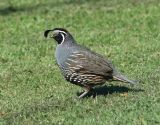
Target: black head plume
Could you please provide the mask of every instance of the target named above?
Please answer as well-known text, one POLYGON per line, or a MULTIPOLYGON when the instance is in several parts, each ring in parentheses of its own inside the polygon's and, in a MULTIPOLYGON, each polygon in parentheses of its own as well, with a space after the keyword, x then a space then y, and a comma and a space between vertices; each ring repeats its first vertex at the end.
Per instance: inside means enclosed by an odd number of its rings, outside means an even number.
POLYGON ((52 30, 46 30, 44 33, 44 37, 46 37, 47 39, 48 33, 52 30))

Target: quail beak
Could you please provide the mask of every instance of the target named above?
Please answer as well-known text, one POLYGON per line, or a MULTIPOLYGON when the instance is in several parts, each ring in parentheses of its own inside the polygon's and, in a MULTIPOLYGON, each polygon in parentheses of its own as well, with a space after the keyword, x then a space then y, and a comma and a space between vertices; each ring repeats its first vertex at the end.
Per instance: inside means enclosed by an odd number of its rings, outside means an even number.
POLYGON ((45 37, 48 38, 46 37, 54 38, 56 35, 56 33, 51 30, 46 30, 44 33, 44 37, 45 37))

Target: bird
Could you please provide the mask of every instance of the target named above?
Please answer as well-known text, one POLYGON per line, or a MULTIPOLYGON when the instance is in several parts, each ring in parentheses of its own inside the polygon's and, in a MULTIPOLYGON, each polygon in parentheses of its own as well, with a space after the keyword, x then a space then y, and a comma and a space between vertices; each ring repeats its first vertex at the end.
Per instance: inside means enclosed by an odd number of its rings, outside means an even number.
POLYGON ((44 37, 54 39, 57 43, 56 49, 55 52, 55 57, 62 74, 66 80, 67 81, 73 84, 77 85, 81 87, 85 90, 82 94, 78 96, 78 98, 82 98, 86 96, 89 92, 94 89, 95 86, 101 85, 108 81, 118 81, 133 84, 137 83, 133 80, 128 79, 126 76, 122 75, 119 71, 112 63, 112 62, 103 56, 93 51, 92 51, 88 48, 77 43, 73 36, 70 33, 70 32, 63 28, 54 28, 50 30, 45 30, 44 35, 44 37))

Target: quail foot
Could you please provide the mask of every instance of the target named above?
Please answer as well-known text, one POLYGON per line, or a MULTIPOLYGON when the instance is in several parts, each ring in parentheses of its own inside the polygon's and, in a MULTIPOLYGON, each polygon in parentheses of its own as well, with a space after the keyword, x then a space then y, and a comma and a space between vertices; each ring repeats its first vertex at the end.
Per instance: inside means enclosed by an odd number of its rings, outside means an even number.
POLYGON ((99 54, 96 53, 83 46, 79 45, 73 37, 66 29, 60 28, 55 28, 51 30, 47 30, 44 32, 44 36, 47 37, 53 38, 57 43, 57 45, 55 53, 55 57, 57 61, 59 67, 62 73, 62 74, 67 81, 71 83, 82 87, 86 89, 85 90, 78 98, 82 98, 87 95, 88 91, 89 93, 93 87, 104 84, 107 81, 119 81, 128 83, 135 84, 135 82, 131 80, 130 80, 119 72, 113 65, 110 61, 99 54))

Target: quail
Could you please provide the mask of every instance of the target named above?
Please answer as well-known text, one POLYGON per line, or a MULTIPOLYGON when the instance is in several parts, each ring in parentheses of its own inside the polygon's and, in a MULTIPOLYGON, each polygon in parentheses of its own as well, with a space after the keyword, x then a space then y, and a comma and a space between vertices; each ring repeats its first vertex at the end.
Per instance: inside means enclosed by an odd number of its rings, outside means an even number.
POLYGON ((95 86, 104 84, 107 81, 119 81, 133 84, 136 82, 132 80, 130 80, 119 72, 113 65, 110 61, 99 54, 96 53, 81 45, 77 44, 75 39, 73 37, 66 29, 62 28, 55 28, 51 30, 47 30, 43 33, 46 38, 49 37, 54 39, 58 44, 56 48, 55 55, 56 60, 59 67, 65 79, 69 82, 82 87, 86 89, 85 90, 78 98, 82 98, 88 94, 92 89, 95 86))

